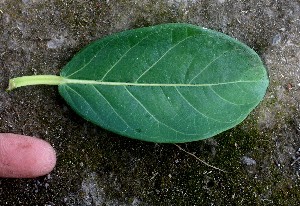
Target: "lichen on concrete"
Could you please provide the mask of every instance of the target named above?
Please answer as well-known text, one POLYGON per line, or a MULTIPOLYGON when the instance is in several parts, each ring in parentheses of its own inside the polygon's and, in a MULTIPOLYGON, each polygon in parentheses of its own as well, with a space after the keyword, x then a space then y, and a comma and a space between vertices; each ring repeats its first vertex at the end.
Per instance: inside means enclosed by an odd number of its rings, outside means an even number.
POLYGON ((50 1, 28 0, 1 0, 0 5, 0 88, 0 132, 10 132, 35 136, 49 141, 56 148, 58 161, 56 168, 50 175, 34 179, 0 179, 0 205, 297 205, 300 198, 299 187, 300 105, 300 32, 300 3, 296 0, 285 1, 257 0, 246 1, 210 0, 168 0, 160 1, 144 0, 92 1, 56 0, 50 1), (106 131, 78 117, 66 104, 59 95, 56 87, 37 86, 24 88, 8 93, 5 90, 9 78, 23 75, 40 74, 58 74, 60 70, 80 48, 94 40, 119 31, 168 22, 186 22, 221 31, 245 43, 256 50, 263 60, 268 70, 270 78, 270 85, 264 100, 250 115, 244 122, 235 128, 207 140, 179 145, 184 149, 212 165, 226 171, 222 172, 206 166, 190 155, 180 150, 172 144, 157 144, 132 140, 106 131))

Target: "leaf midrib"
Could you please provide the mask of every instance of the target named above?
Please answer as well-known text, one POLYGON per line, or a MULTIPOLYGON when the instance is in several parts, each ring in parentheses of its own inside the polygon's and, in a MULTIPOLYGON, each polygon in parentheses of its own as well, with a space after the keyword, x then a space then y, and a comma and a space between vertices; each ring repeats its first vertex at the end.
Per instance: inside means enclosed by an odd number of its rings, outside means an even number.
POLYGON ((61 85, 66 84, 75 84, 92 85, 96 85, 115 86, 134 86, 153 87, 208 87, 213 86, 224 85, 242 83, 251 83, 264 82, 260 80, 257 81, 247 80, 242 80, 226 82, 214 83, 206 84, 208 83, 198 84, 194 84, 186 83, 188 84, 182 83, 140 83, 120 82, 106 82, 93 80, 89 80, 71 79, 63 78, 62 82, 61 80, 61 85))

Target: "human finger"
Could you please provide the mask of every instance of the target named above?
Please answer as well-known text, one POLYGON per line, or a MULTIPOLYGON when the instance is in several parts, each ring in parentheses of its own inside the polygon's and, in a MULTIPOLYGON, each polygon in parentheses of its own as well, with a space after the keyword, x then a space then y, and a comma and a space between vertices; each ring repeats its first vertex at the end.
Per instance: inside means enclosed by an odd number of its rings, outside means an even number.
POLYGON ((55 151, 51 145, 47 142, 41 139, 33 137, 27 136, 8 133, 0 133, 0 177, 13 178, 31 178, 41 176, 47 174, 52 171, 56 163, 56 155, 55 151))

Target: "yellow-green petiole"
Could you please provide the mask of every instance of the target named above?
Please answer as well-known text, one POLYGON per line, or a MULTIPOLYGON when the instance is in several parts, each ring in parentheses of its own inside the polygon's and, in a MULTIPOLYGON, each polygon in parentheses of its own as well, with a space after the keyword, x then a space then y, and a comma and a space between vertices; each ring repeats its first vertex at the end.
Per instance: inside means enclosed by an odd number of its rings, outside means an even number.
POLYGON ((9 86, 6 91, 10 91, 16 88, 24 86, 34 85, 38 85, 42 84, 47 85, 58 85, 63 83, 64 82, 64 78, 60 76, 52 75, 36 75, 32 76, 27 76, 17 77, 9 80, 9 86))

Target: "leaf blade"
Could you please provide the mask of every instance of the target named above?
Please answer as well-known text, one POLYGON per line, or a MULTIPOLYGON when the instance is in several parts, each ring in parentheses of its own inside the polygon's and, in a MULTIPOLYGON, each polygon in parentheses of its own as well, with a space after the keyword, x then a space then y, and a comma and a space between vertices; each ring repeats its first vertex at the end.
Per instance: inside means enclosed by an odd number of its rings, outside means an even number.
POLYGON ((230 128, 241 122, 248 114, 260 102, 264 95, 268 85, 267 73, 258 55, 252 50, 243 44, 223 34, 187 24, 167 24, 123 32, 97 41, 82 50, 61 72, 61 76, 65 78, 65 84, 59 85, 59 91, 74 110, 86 119, 104 128, 122 135, 142 140, 156 142, 184 142, 193 141, 210 137, 230 128), (81 101, 72 100, 70 94, 76 95, 76 91, 81 101), (241 98, 235 98, 238 94, 241 98))

